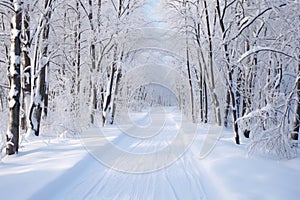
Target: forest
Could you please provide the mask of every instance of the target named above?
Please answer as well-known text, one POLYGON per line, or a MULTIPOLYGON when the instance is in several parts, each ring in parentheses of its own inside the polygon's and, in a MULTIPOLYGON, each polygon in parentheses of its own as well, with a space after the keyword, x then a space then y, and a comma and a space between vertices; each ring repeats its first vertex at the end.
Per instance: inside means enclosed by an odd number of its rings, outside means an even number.
POLYGON ((8 155, 18 153, 19 143, 28 138, 65 132, 71 135, 76 135, 89 127, 100 126, 108 126, 124 118, 129 110, 139 111, 147 107, 166 107, 175 106, 194 124, 213 124, 230 129, 234 133, 232 142, 238 145, 245 142, 249 144, 249 152, 269 154, 284 159, 297 157, 298 137, 300 118, 300 5, 298 0, 168 0, 161 1, 139 0, 34 0, 30 1, 16 0, 0 0, 0 148, 8 155), (152 12, 148 7, 155 1, 156 11, 152 12))

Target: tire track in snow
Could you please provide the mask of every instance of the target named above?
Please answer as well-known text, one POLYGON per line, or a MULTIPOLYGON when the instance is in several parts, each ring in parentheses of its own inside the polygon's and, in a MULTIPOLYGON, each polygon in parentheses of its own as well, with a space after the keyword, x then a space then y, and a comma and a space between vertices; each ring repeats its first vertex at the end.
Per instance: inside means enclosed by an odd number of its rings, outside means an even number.
MULTIPOLYGON (((45 192, 54 192, 61 187, 64 188, 61 192, 57 194, 57 197, 67 199, 120 199, 124 200, 139 199, 147 200, 158 199, 205 199, 205 192, 201 184, 201 175, 197 172, 197 168, 193 166, 192 151, 186 151, 182 156, 169 165, 161 169, 152 172, 139 174, 133 174, 116 171, 103 165, 98 161, 88 154, 69 171, 64 174, 56 180, 48 185, 48 189, 44 189, 33 197, 40 197, 45 192), (63 184, 69 181, 71 184, 66 187, 63 184)), ((121 134, 115 139, 115 145, 120 144, 124 146, 129 143, 128 150, 134 152, 146 153, 160 150, 161 148, 170 144, 174 138, 171 134, 176 134, 182 123, 177 116, 172 115, 168 115, 166 126, 160 136, 148 141, 144 140, 142 141, 128 139, 125 135, 121 134)), ((169 156, 177 155, 177 152, 172 152, 170 148, 164 155, 157 154, 155 158, 157 162, 169 156)), ((142 159, 132 165, 138 168, 142 159)), ((130 162, 126 156, 119 159, 130 162)), ((180 141, 177 145, 183 145, 185 141, 180 141)))

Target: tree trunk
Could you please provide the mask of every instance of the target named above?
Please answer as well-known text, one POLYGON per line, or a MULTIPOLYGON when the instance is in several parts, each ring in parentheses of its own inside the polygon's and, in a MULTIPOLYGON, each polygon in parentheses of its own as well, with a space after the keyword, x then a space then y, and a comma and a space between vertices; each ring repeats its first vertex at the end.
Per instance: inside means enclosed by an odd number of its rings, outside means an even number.
MULTIPOLYGON (((42 93, 43 97, 43 116, 45 119, 48 115, 48 108, 49 90, 49 62, 45 63, 45 66, 43 66, 45 70, 44 73, 45 73, 44 82, 44 88, 42 89, 44 93, 42 93)), ((43 50, 43 57, 45 60, 48 56, 48 42, 49 38, 50 26, 49 22, 51 18, 52 12, 51 8, 46 14, 46 24, 43 31, 43 43, 45 44, 43 50)), ((52 4, 52 0, 45 0, 45 9, 52 4)))
POLYGON ((208 46, 209 44, 208 51, 209 52, 208 59, 208 64, 210 71, 209 70, 210 86, 210 91, 212 96, 212 100, 214 105, 215 115, 216 122, 220 127, 221 125, 221 118, 219 101, 215 90, 214 69, 213 71, 213 54, 212 37, 210 25, 209 14, 207 3, 207 0, 205 0, 203 1, 204 5, 206 21, 206 24, 208 40, 208 46))
POLYGON ((0 112, 3 112, 4 108, 3 99, 3 94, 2 96, 3 93, 1 85, 0 88, 0 112))
MULTIPOLYGON (((103 127, 108 121, 111 125, 113 122, 115 113, 116 105, 114 105, 115 94, 117 94, 120 71, 119 71, 121 68, 120 63, 122 59, 123 55, 123 50, 119 49, 122 46, 116 42, 114 44, 114 49, 113 62, 111 66, 111 71, 107 85, 106 91, 103 103, 102 116, 102 123, 103 127)), ((117 15, 118 21, 117 23, 120 23, 121 18, 124 13, 125 10, 130 8, 130 3, 129 1, 127 6, 123 6, 124 0, 119 0, 118 3, 118 11, 117 15)), ((119 35, 119 27, 117 27, 117 31, 116 31, 115 35, 119 35)))
MULTIPOLYGON (((226 127, 228 127, 228 117, 230 110, 230 94, 228 89, 227 88, 226 95, 225 106, 224 121, 224 127, 228 128, 226 127)), ((227 86, 228 88, 228 85, 227 86)))
POLYGON ((76 80, 75 87, 76 85, 75 100, 75 108, 76 116, 78 116, 80 111, 79 110, 79 106, 80 102, 76 102, 80 94, 81 85, 80 87, 81 81, 81 27, 80 18, 81 16, 79 10, 79 4, 80 3, 76 2, 77 16, 77 23, 78 23, 75 28, 75 38, 74 42, 75 50, 75 60, 73 64, 76 70, 76 80))
POLYGON ((31 88, 32 92, 31 97, 31 106, 29 114, 29 130, 27 131, 27 135, 33 135, 39 136, 40 132, 40 126, 42 114, 43 112, 45 118, 47 116, 48 98, 48 70, 49 65, 48 60, 48 44, 49 32, 50 28, 49 21, 51 17, 52 9, 52 0, 45 0, 45 15, 41 16, 41 20, 38 28, 35 45, 33 64, 31 72, 31 88), (39 37, 42 36, 42 38, 39 37))
POLYGON ((204 94, 203 92, 204 102, 204 123, 208 123, 208 99, 207 88, 207 84, 205 76, 203 79, 203 88, 204 94))
POLYGON ((29 111, 30 104, 31 88, 31 75, 30 71, 31 61, 29 56, 30 42, 30 34, 29 23, 30 19, 28 11, 29 4, 26 4, 26 6, 24 6, 24 10, 22 20, 22 58, 21 69, 21 73, 22 81, 21 79, 22 91, 22 106, 23 114, 21 120, 21 126, 23 130, 27 130, 27 122, 29 111))
MULTIPOLYGON (((238 116, 237 103, 235 94, 233 90, 233 69, 230 64, 230 60, 229 53, 228 45, 226 41, 226 34, 225 25, 223 19, 221 15, 221 11, 220 4, 219 0, 216 0, 216 9, 218 16, 220 26, 222 35, 223 43, 224 55, 226 62, 227 72, 228 86, 228 90, 230 97, 232 109, 233 128, 235 135, 235 140, 236 144, 240 144, 238 129, 237 120, 238 116)), ((228 92, 227 94, 227 101, 228 99, 228 92)), ((225 11, 226 10, 222 11, 225 12, 225 11)))
POLYGON ((21 83, 20 75, 21 55, 21 43, 20 39, 22 19, 22 11, 21 2, 18 0, 13 0, 12 2, 14 6, 14 15, 11 22, 11 45, 10 62, 10 66, 8 67, 9 77, 10 91, 8 96, 9 104, 9 121, 7 133, 6 135, 7 139, 7 143, 6 154, 10 155, 18 153, 19 141, 19 135, 20 105, 21 83))
POLYGON ((118 93, 120 79, 121 77, 121 70, 120 65, 117 70, 116 78, 115 82, 115 86, 113 98, 112 101, 113 99, 112 106, 112 110, 111 115, 110 124, 113 124, 114 122, 115 115, 116 111, 116 97, 118 93))
POLYGON ((239 133, 237 122, 237 115, 238 117, 236 106, 237 108, 236 103, 235 96, 233 95, 235 95, 232 89, 232 84, 233 80, 232 75, 229 71, 228 73, 229 88, 230 86, 229 90, 231 102, 232 108, 233 127, 233 128, 235 135, 235 140, 236 144, 240 144, 239 133))
POLYGON ((200 116, 201 122, 204 122, 204 118, 203 113, 204 113, 203 104, 203 82, 202 69, 199 76, 199 89, 200 89, 199 93, 200 109, 200 116))
POLYGON ((207 84, 207 79, 208 75, 206 63, 204 57, 204 56, 200 42, 199 40, 198 43, 199 47, 198 51, 200 54, 201 60, 199 59, 199 65, 201 65, 201 61, 202 60, 201 72, 202 74, 201 80, 202 80, 201 84, 202 90, 202 98, 201 98, 203 106, 203 122, 206 123, 208 122, 208 101, 207 84))
POLYGON ((111 119, 106 119, 110 117, 109 114, 111 111, 112 113, 112 109, 111 102, 112 104, 113 93, 114 77, 117 70, 117 51, 117 47, 115 43, 114 56, 114 61, 112 65, 111 66, 111 71, 107 85, 107 87, 104 99, 102 114, 102 125, 104 126, 107 121, 111 122, 111 119))
POLYGON ((90 120, 91 124, 94 124, 95 122, 95 111, 97 108, 97 93, 95 76, 96 68, 96 56, 95 37, 95 30, 96 32, 93 22, 93 1, 91 0, 89 0, 89 11, 88 16, 90 24, 91 30, 92 36, 91 34, 90 52, 91 59, 90 78, 90 120))
MULTIPOLYGON (((1 112, 5 111, 4 110, 4 102, 6 102, 7 98, 7 94, 6 96, 4 89, 9 89, 9 87, 7 86, 0 86, 0 98, 1 112)), ((1 31, 4 32, 6 31, 6 28, 4 18, 4 14, 0 14, 0 16, 1 24, 0 22, 1 31)), ((6 52, 3 52, 4 57, 9 60, 8 57, 9 59, 8 45, 7 45, 3 42, 1 42, 1 44, 3 47, 5 51, 6 52)))
POLYGON ((189 52, 188 45, 187 43, 186 52, 186 61, 188 76, 189 82, 190 96, 191 112, 192 118, 192 122, 195 122, 194 109, 194 101, 193 88, 191 74, 190 63, 189 56, 189 52))
POLYGON ((187 26, 188 26, 187 21, 187 12, 188 6, 186 1, 184 1, 185 15, 185 25, 186 29, 185 31, 186 47, 186 63, 188 78, 190 94, 190 98, 192 122, 195 122, 194 109, 194 103, 193 86, 192 82, 191 71, 189 49, 188 35, 188 31, 187 26))
MULTIPOLYGON (((201 67, 202 68, 200 60, 198 59, 199 63, 199 67, 200 71, 198 75, 198 72, 195 68, 195 73, 196 79, 198 83, 199 91, 199 112, 200 122, 203 122, 203 84, 202 75, 202 71, 201 67)), ((198 58, 199 58, 199 52, 198 54, 198 58)))
POLYGON ((297 87, 297 91, 296 93, 298 100, 296 107, 296 111, 294 119, 293 127, 293 131, 294 131, 291 135, 292 140, 296 140, 297 142, 299 135, 300 118, 300 80, 299 76, 300 72, 300 56, 299 54, 298 69, 298 74, 297 87))

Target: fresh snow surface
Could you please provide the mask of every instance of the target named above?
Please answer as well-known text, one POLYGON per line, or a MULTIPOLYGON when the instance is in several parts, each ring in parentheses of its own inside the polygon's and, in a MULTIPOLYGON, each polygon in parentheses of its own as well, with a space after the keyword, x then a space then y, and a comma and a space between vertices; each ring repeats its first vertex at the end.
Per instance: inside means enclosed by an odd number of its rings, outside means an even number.
MULTIPOLYGON (((4 157, 0 163, 0 199, 102 199, 116 199, 120 200, 127 199, 147 199, 164 200, 181 199, 185 200, 194 199, 223 200, 264 199, 276 200, 283 199, 293 200, 300 199, 299 181, 300 177, 300 159, 298 158, 292 160, 280 161, 273 159, 247 155, 246 145, 236 146, 233 141, 233 132, 226 130, 222 130, 221 136, 214 147, 206 157, 200 156, 204 145, 208 145, 206 136, 210 127, 209 125, 200 125, 192 144, 186 152, 173 163, 160 169, 145 173, 126 173, 118 170, 117 161, 115 166, 108 167, 91 148, 87 147, 88 143, 83 139, 58 137, 52 138, 41 137, 21 144, 20 151, 18 155, 4 157)), ((88 131, 96 135, 103 131, 107 141, 94 139, 99 146, 105 146, 108 141, 124 151, 136 154, 141 153, 150 153, 166 148, 175 139, 177 130, 187 122, 181 119, 178 111, 168 110, 165 114, 155 115, 141 114, 130 115, 136 124, 141 123, 143 127, 156 120, 154 118, 164 116, 164 126, 159 134, 147 139, 135 138, 121 132, 117 126, 110 126, 103 128, 95 128, 88 131)), ((123 157, 129 166, 136 167, 129 158, 123 157)), ((165 161, 158 155, 158 160, 152 161, 158 164, 165 161)), ((89 138, 89 134, 82 134, 83 138, 89 138)), ((167 156, 171 157, 175 152, 170 152, 167 156)), ((110 152, 106 155, 113 156, 110 152)))

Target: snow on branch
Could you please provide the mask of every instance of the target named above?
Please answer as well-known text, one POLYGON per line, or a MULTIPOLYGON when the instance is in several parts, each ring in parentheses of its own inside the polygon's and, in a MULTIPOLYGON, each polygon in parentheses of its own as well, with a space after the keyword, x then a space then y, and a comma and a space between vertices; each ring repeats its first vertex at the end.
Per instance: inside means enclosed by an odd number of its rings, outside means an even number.
POLYGON ((292 101, 295 101, 294 95, 296 91, 297 93, 298 82, 300 78, 300 74, 296 77, 292 91, 287 95, 281 95, 277 97, 274 101, 269 103, 263 107, 253 111, 238 119, 239 125, 242 130, 249 130, 251 134, 250 137, 251 141, 249 145, 249 154, 258 153, 264 155, 270 156, 274 158, 285 159, 289 159, 293 158, 297 156, 297 148, 294 148, 293 143, 290 136, 293 131, 289 125, 290 116, 290 112, 296 112, 293 109, 293 105, 292 101))
POLYGON ((1 3, 0 1, 0 6, 6 7, 7 8, 12 11, 14 11, 14 8, 11 2, 7 1, 2 1, 1 3))
POLYGON ((0 84, 0 87, 7 89, 11 89, 10 88, 8 85, 0 84))
POLYGON ((282 7, 286 6, 287 4, 285 3, 283 4, 282 4, 278 6, 269 7, 264 10, 251 19, 247 19, 246 23, 243 23, 237 35, 235 37, 234 36, 232 40, 234 40, 240 36, 246 28, 247 28, 256 21, 256 20, 267 12, 271 10, 275 7, 281 8, 282 7))
POLYGON ((249 56, 253 54, 257 53, 261 51, 271 51, 273 52, 282 54, 286 56, 294 59, 297 60, 296 58, 282 51, 269 47, 262 47, 258 46, 253 48, 248 51, 247 51, 243 54, 241 56, 238 60, 237 63, 240 63, 241 62, 249 56))
POLYGON ((1 32, 0 33, 0 37, 9 37, 11 35, 9 33, 1 32))
POLYGON ((249 152, 250 154, 257 153, 263 153, 261 154, 272 156, 273 158, 286 159, 291 159, 296 157, 297 153, 297 152, 296 148, 291 148, 291 145, 289 137, 281 131, 284 131, 280 128, 282 127, 275 127, 274 129, 270 129, 263 131, 255 136, 249 147, 249 152))

